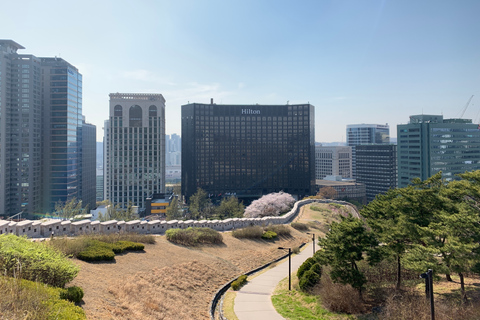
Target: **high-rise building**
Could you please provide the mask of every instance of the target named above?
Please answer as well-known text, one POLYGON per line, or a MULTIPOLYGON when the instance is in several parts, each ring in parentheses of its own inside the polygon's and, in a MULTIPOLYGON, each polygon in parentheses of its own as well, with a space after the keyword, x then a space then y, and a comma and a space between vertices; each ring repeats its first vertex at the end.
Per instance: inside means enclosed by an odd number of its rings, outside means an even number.
POLYGON ((254 199, 269 193, 282 191, 301 197, 315 192, 314 106, 309 104, 289 105, 218 105, 213 103, 201 104, 195 103, 182 106, 182 194, 187 199, 201 187, 212 197, 219 197, 233 195, 245 199, 254 199))
POLYGON ((21 211, 26 213, 51 212, 57 201, 68 201, 74 197, 79 198, 79 191, 81 187, 82 163, 81 149, 82 137, 82 77, 76 68, 61 58, 40 58, 32 55, 18 54, 17 50, 25 48, 12 40, 0 40, 0 212, 10 216, 21 211))
POLYGON ((447 181, 455 179, 455 175, 467 171, 480 170, 480 125, 472 123, 472 119, 443 119, 443 115, 412 115, 408 124, 397 126, 398 187, 406 187, 415 177, 425 180, 441 170, 443 176, 447 181))
POLYGON ((356 160, 357 174, 356 181, 365 185, 367 202, 374 200, 377 194, 384 194, 390 189, 395 189, 397 186, 397 145, 375 144, 370 145, 362 145, 356 146, 356 160))
POLYGON ((41 58, 42 77, 43 115, 42 123, 43 151, 43 210, 48 212, 53 210, 57 202, 66 202, 72 199, 81 200, 80 190, 82 183, 82 157, 81 153, 82 139, 82 76, 75 67, 63 59, 55 57, 56 58, 41 58))
POLYGON ((17 50, 25 48, 12 40, 0 40, 0 212, 9 216, 22 211, 29 212, 36 212, 41 210, 41 192, 42 188, 41 165, 41 116, 42 112, 41 95, 41 60, 33 55, 18 54, 17 50))
POLYGON ((85 122, 84 119, 82 127, 82 181, 80 198, 83 206, 87 206, 90 210, 96 208, 96 134, 96 126, 85 122))
POLYGON ((351 160, 352 148, 348 146, 325 146, 317 145, 315 148, 315 176, 316 180, 321 180, 328 176, 340 176, 343 178, 352 178, 352 162, 351 160))
POLYGON ((126 207, 131 201, 134 206, 145 208, 145 199, 153 194, 165 193, 165 98, 160 94, 146 94, 112 93, 110 97, 110 115, 109 120, 105 122, 104 155, 105 159, 104 172, 105 198, 114 204, 126 207))
POLYGON ((351 125, 347 125, 346 133, 347 135, 347 145, 352 147, 352 166, 353 178, 356 178, 356 157, 355 148, 357 145, 374 144, 390 144, 389 129, 388 124, 384 125, 376 124, 353 124, 351 125))

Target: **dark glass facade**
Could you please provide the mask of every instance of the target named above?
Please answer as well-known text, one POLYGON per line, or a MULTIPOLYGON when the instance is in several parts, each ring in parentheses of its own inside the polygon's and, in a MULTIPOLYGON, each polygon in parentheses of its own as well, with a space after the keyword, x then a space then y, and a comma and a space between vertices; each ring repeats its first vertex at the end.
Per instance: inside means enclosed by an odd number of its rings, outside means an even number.
POLYGON ((80 199, 80 190, 82 183, 82 159, 81 155, 82 137, 82 76, 77 69, 61 58, 41 58, 43 83, 43 99, 44 169, 43 180, 44 188, 43 203, 44 211, 49 212, 53 210, 56 203, 60 201, 65 202, 74 198, 80 199))
POLYGON ((377 194, 384 194, 390 189, 395 189, 397 186, 397 153, 396 155, 397 145, 381 145, 375 144, 373 145, 362 145, 356 146, 356 154, 357 176, 356 181, 365 185, 367 202, 374 200, 377 194))
POLYGON ((235 195, 240 198, 256 198, 272 192, 284 191, 297 196, 311 195, 315 191, 314 106, 309 104, 295 105, 223 105, 194 103, 182 106, 182 193, 187 199, 201 187, 212 197, 219 197, 227 195, 235 195))

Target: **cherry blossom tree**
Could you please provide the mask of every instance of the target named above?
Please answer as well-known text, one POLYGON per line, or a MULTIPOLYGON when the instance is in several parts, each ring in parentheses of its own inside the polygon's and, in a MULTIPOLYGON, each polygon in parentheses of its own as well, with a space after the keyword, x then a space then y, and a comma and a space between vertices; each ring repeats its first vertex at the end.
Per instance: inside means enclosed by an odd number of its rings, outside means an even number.
POLYGON ((277 193, 271 193, 262 197, 259 199, 252 202, 245 210, 244 217, 251 218, 255 218, 267 216, 278 216, 289 211, 294 204, 295 200, 292 195, 281 191, 277 193))

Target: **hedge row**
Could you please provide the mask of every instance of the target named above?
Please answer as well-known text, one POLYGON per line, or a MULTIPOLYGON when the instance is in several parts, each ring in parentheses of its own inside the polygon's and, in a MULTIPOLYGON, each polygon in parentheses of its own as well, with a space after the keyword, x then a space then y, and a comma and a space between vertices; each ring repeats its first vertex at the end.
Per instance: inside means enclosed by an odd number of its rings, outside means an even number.
POLYGON ((144 248, 144 244, 127 241, 118 241, 114 243, 108 243, 97 240, 90 240, 89 244, 85 250, 78 253, 77 258, 81 260, 89 262, 96 261, 109 261, 114 260, 116 254, 122 253, 125 251, 142 251, 144 248))
POLYGON ((232 231, 232 236, 239 239, 261 239, 270 240, 275 238, 278 236, 291 236, 291 230, 288 226, 284 225, 270 225, 263 228, 259 226, 252 226, 235 230, 232 231))

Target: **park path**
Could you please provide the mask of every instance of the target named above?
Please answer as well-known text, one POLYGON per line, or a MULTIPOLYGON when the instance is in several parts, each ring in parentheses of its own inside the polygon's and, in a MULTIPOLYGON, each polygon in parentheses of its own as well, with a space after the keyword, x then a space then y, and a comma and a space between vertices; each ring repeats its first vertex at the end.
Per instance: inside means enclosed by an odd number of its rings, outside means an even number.
MULTIPOLYGON (((281 280, 288 276, 288 257, 279 262, 276 266, 248 281, 237 293, 234 302, 234 312, 239 320, 277 320, 286 319, 277 313, 271 301, 271 297, 275 288, 281 280)), ((292 279, 296 275, 296 271, 307 258, 312 257, 313 253, 312 243, 309 243, 298 255, 292 255, 292 264, 291 268, 292 272, 292 279)), ((317 244, 314 249, 318 249, 317 244)))

